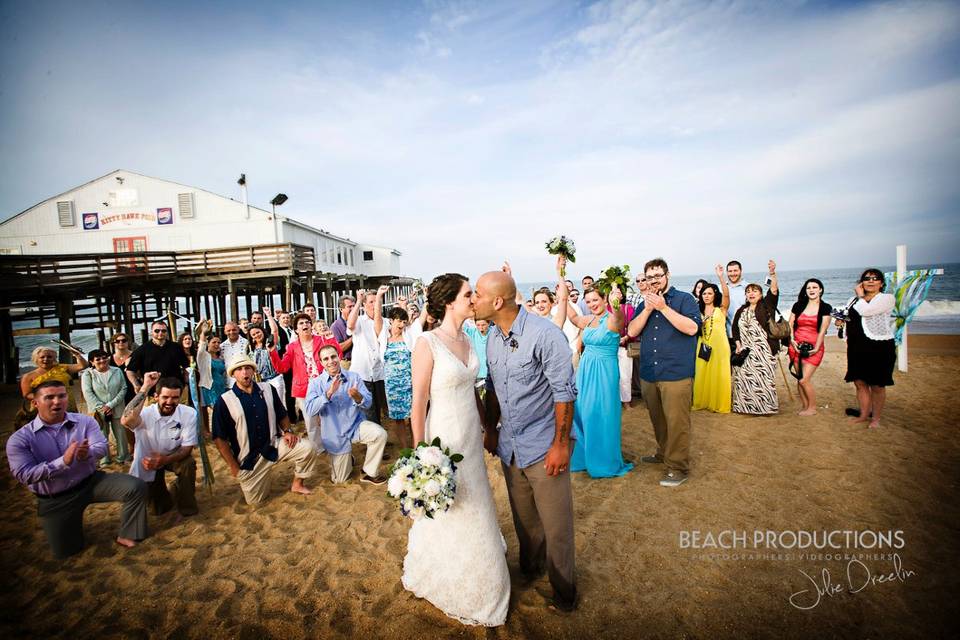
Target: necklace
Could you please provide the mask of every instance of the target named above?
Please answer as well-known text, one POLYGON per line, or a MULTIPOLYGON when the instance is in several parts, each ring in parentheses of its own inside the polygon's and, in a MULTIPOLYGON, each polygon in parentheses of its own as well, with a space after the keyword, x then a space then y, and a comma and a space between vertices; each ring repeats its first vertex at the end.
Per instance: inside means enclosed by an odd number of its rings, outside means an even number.
POLYGON ((457 343, 462 342, 464 337, 462 333, 457 336, 451 336, 445 331, 444 331, 442 327, 438 327, 438 331, 448 339, 453 342, 457 343))

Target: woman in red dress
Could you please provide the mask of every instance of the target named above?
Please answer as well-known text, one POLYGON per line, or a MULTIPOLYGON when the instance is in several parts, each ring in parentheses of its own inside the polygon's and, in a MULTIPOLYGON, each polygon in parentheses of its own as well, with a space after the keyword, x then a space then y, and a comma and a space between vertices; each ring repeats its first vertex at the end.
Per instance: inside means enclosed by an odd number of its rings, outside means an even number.
POLYGON ((808 416, 817 414, 814 388, 812 382, 812 377, 822 360, 824 352, 824 340, 830 321, 832 307, 822 300, 823 284, 819 279, 811 278, 805 282, 799 293, 797 302, 793 305, 789 319, 791 331, 789 354, 791 370, 798 379, 798 392, 803 406, 797 415, 808 416))

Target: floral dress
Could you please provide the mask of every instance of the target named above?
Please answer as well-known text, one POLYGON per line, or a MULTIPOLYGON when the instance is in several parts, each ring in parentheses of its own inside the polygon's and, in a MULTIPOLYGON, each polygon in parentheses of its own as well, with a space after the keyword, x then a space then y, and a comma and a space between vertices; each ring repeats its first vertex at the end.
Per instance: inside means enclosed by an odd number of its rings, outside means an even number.
POLYGON ((387 342, 384 354, 385 384, 389 417, 394 420, 402 420, 410 417, 412 401, 412 384, 411 353, 406 341, 402 340, 387 342))

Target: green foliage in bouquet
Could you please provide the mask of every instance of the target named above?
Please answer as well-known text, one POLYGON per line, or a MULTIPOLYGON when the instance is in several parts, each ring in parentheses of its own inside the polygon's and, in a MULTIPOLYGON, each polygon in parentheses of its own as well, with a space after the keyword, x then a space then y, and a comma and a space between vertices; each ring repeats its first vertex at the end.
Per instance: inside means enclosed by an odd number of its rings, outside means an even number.
MULTIPOLYGON (((615 265, 609 267, 601 272, 601 276, 594 283, 594 288, 598 290, 604 297, 608 297, 615 284, 622 293, 624 297, 632 290, 631 283, 630 269, 629 265, 619 266, 615 265)), ((619 309, 619 301, 613 300, 611 303, 615 309, 619 309)))

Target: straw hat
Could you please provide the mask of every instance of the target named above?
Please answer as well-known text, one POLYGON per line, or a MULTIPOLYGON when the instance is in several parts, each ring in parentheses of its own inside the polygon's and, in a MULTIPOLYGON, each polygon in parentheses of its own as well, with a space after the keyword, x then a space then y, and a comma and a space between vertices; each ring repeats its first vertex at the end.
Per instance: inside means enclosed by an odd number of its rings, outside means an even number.
POLYGON ((231 377, 235 369, 246 366, 252 367, 256 370, 257 365, 248 355, 239 355, 231 360, 227 367, 227 375, 231 377))

